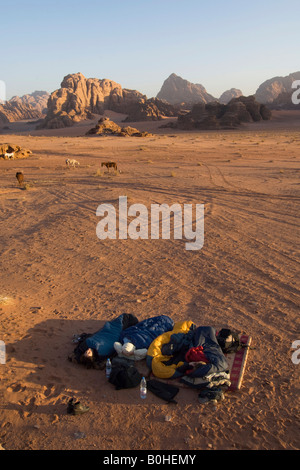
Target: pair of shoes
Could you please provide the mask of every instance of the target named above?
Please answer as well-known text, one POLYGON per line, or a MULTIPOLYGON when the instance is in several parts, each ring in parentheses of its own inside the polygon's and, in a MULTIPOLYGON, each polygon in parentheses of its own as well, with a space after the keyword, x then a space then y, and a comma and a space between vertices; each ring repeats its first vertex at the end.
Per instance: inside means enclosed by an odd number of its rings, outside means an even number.
POLYGON ((210 401, 216 401, 223 400, 224 398, 224 394, 221 388, 214 387, 210 389, 205 389, 201 390, 198 396, 198 401, 202 404, 206 403, 210 401))
POLYGON ((84 406, 78 401, 74 403, 74 399, 72 398, 71 398, 68 403, 67 412, 69 414, 77 415, 85 413, 89 411, 89 407, 88 406, 84 406))

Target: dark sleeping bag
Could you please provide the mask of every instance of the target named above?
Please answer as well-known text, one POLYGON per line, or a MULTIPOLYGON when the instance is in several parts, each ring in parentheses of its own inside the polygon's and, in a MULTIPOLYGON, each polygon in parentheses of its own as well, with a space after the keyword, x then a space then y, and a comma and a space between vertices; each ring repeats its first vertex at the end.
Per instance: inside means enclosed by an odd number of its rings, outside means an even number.
POLYGON ((203 326, 197 328, 194 333, 194 338, 193 340, 194 346, 202 346, 204 354, 208 361, 206 364, 204 364, 188 374, 189 378, 201 377, 210 376, 208 375, 217 373, 224 372, 228 370, 228 364, 224 354, 217 340, 216 335, 215 329, 209 326, 203 326))

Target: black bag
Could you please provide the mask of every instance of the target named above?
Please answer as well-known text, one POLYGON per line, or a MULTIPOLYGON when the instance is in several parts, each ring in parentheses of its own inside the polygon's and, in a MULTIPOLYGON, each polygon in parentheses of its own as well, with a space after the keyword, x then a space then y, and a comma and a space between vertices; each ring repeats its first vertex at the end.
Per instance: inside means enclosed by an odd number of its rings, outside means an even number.
POLYGON ((179 392, 179 388, 176 387, 170 384, 167 384, 155 379, 152 379, 147 381, 147 388, 153 393, 157 396, 164 400, 168 403, 172 403, 177 404, 177 403, 174 399, 174 398, 177 394, 179 392))
POLYGON ((217 336, 217 340, 224 354, 234 352, 236 352, 241 346, 238 333, 234 332, 235 331, 228 329, 224 328, 219 331, 219 332, 217 336))
POLYGON ((116 390, 136 387, 141 383, 142 376, 134 365, 134 361, 124 358, 115 357, 112 361, 112 367, 110 375, 108 380, 111 384, 115 385, 116 390))

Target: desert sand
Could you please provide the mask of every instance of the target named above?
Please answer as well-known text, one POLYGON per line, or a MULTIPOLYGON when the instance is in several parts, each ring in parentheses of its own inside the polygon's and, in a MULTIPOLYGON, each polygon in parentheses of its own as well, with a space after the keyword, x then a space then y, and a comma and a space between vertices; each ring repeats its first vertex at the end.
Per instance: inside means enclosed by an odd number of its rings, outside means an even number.
POLYGON ((134 127, 154 133, 150 138, 84 136, 93 125, 90 121, 68 129, 36 131, 32 123, 14 123, 0 135, 0 142, 10 142, 32 150, 33 155, 23 160, 0 160, 1 250, 0 339, 6 341, 7 363, 0 366, 0 443, 5 450, 183 450, 299 450, 299 365, 292 363, 292 342, 299 339, 299 286, 298 281, 300 112, 275 113, 272 121, 247 125, 236 131, 184 132, 158 128, 161 123, 132 123, 134 127), (226 393, 226 399, 215 406, 199 404, 196 390, 180 389, 176 404, 167 404, 149 392, 145 402, 140 399, 138 389, 116 390, 106 380, 104 371, 89 369, 69 362, 67 358, 74 348, 72 335, 83 332, 92 333, 123 312, 135 314, 139 320, 162 314, 170 315, 175 321, 192 320, 199 326, 227 327, 252 335, 252 344, 241 390, 226 393), (205 240, 200 251, 185 251, 183 240, 99 240, 96 235, 96 209, 101 202, 116 204, 121 195, 128 196, 128 204, 175 203, 203 203, 205 207, 205 240), (73 396, 91 409, 81 417, 66 414, 67 402, 73 396), (101 162, 109 159, 118 162, 119 175, 100 170, 101 162), (15 175, 18 170, 24 171, 26 190, 19 187, 15 175), (80 168, 66 169, 65 158, 74 158, 80 162, 80 168))

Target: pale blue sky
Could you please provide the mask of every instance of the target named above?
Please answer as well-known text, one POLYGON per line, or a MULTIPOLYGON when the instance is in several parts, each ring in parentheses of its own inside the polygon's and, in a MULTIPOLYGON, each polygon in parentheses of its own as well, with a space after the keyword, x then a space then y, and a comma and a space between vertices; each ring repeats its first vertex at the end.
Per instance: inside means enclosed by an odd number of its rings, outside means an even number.
POLYGON ((173 72, 194 83, 201 83, 215 98, 231 87, 240 88, 245 95, 252 94, 263 81, 277 75, 282 76, 300 70, 299 56, 300 40, 300 0, 264 0, 241 1, 233 0, 179 0, 113 0, 79 0, 46 1, 28 0, 2 0, 0 9, 1 15, 1 66, 0 79, 6 82, 7 99, 14 95, 21 95, 38 90, 53 91, 59 87, 64 76, 70 73, 82 72, 85 77, 106 78, 119 82, 124 88, 136 89, 150 97, 156 96, 166 78, 173 72))

